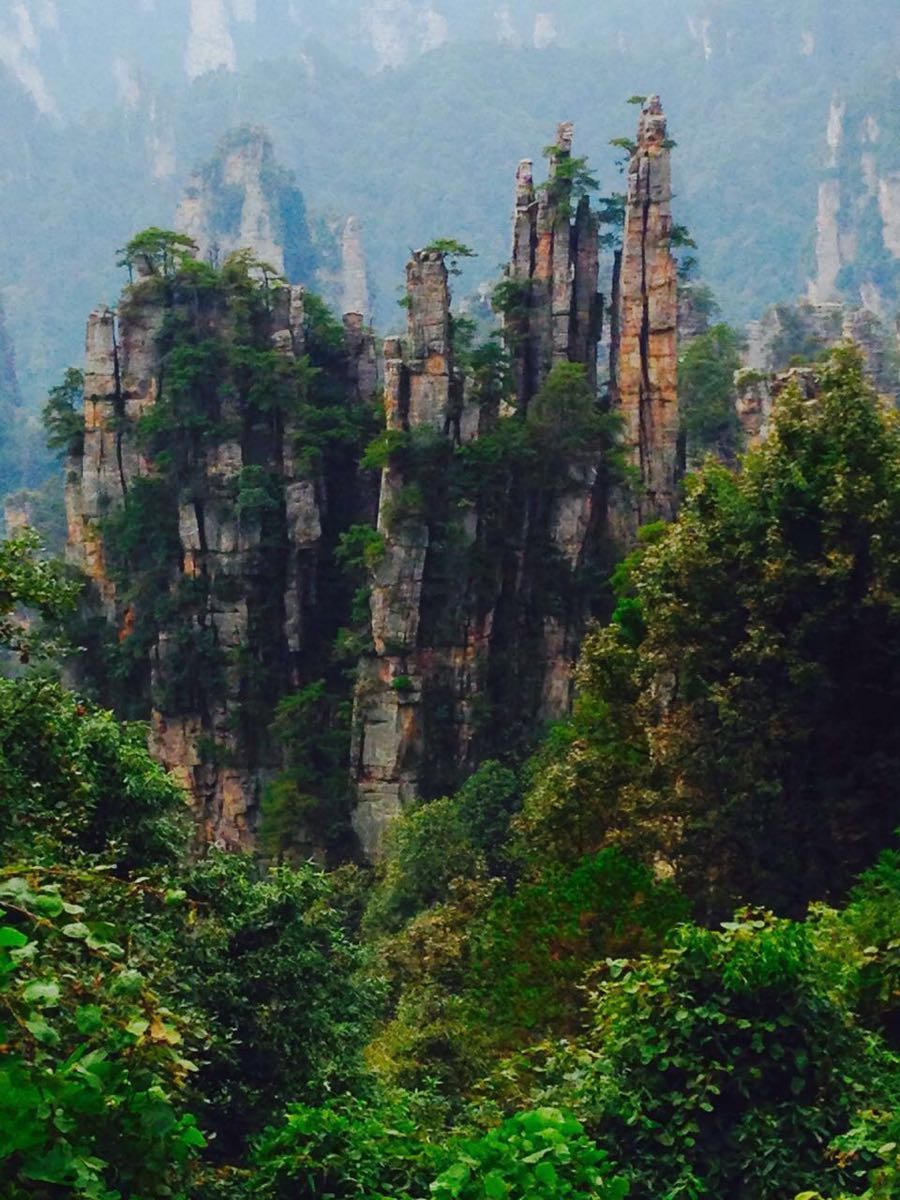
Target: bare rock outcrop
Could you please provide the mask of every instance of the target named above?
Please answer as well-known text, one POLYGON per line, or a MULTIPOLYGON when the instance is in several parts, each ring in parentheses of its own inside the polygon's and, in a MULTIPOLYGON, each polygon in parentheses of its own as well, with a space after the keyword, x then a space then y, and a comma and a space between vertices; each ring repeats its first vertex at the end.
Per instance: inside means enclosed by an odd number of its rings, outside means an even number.
MULTIPOLYGON (((507 459, 503 497, 469 484, 470 491, 457 491, 468 449, 502 457, 504 442, 493 440, 501 420, 536 438, 529 415, 557 365, 579 366, 578 385, 597 396, 597 359, 603 307, 598 290, 598 222, 585 197, 573 207, 572 126, 564 123, 551 150, 548 182, 536 188, 530 161, 521 162, 516 177, 512 256, 501 291, 505 338, 510 351, 514 384, 511 406, 484 378, 470 377, 455 362, 447 271, 441 253, 417 252, 407 268, 408 327, 406 337, 385 342, 385 411, 388 436, 396 435, 400 449, 382 471, 378 526, 385 551, 372 576, 372 655, 362 662, 357 690, 353 767, 359 797, 353 823, 367 857, 379 857, 386 828, 410 801, 452 787, 480 760, 485 746, 497 747, 516 730, 565 715, 570 703, 573 663, 592 606, 580 581, 599 557, 607 517, 602 451, 561 462, 549 482, 530 454, 507 459)), ((534 453, 551 452, 537 439, 534 453)))
POLYGON ((652 96, 643 105, 637 138, 628 167, 624 236, 615 307, 619 313, 611 367, 614 403, 623 418, 625 451, 639 478, 633 497, 620 496, 616 506, 620 534, 626 542, 639 524, 656 519, 670 519, 675 515, 679 480, 682 469, 677 388, 677 339, 678 293, 676 264, 671 251, 671 152, 666 119, 658 97, 652 96))
MULTIPOLYGON (((281 765, 280 751, 267 732, 277 699, 308 682, 330 624, 320 611, 322 555, 331 483, 306 444, 301 407, 289 399, 274 409, 274 390, 296 388, 306 343, 303 289, 274 286, 257 302, 251 342, 235 349, 241 315, 223 290, 201 300, 177 279, 146 278, 131 287, 117 313, 102 307, 88 321, 84 392, 84 446, 66 464, 69 558, 87 574, 91 594, 128 673, 122 706, 149 719, 151 752, 179 779, 190 796, 202 841, 234 849, 253 844, 265 785, 281 765)), ((375 384, 373 339, 359 319, 350 317, 342 384, 355 399, 371 403, 375 384)))

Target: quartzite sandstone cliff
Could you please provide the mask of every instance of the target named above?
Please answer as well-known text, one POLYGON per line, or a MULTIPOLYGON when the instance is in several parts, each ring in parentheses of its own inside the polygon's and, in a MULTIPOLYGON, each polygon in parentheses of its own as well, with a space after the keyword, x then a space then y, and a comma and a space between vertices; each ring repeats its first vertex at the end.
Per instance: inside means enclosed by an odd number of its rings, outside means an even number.
MULTIPOLYGON (((346 430, 371 412, 380 374, 364 312, 349 313, 310 361, 308 301, 300 288, 222 289, 228 271, 204 292, 190 279, 139 279, 116 314, 104 308, 91 315, 87 343, 84 451, 66 464, 70 552, 92 581, 98 615, 129 662, 139 699, 146 695, 156 756, 175 770, 193 797, 204 838, 234 847, 254 838, 263 788, 283 764, 268 732, 276 700, 328 673, 333 636, 352 619, 333 559, 342 534, 370 519, 378 526, 369 567, 370 640, 357 663, 350 773, 357 800, 353 824, 365 855, 377 857, 386 827, 407 802, 456 786, 487 754, 521 751, 543 722, 565 715, 570 702, 573 663, 587 623, 609 603, 603 581, 640 521, 674 514, 680 466, 675 368, 677 288, 671 249, 669 145, 659 100, 645 103, 629 173, 623 249, 608 287, 600 285, 598 219, 579 187, 571 125, 560 125, 545 183, 536 185, 530 161, 517 169, 512 253, 501 302, 511 384, 496 349, 473 352, 451 310, 449 267, 440 248, 416 252, 407 266, 407 334, 384 342, 380 487, 352 456, 346 430), (122 545, 145 496, 156 494, 169 541, 130 567, 141 587, 122 571, 122 545), (618 412, 637 482, 631 492, 622 479, 603 413, 618 412), (597 371, 604 313, 609 312, 611 362, 597 371), (560 394, 579 398, 569 417, 552 409, 560 394), (165 599, 159 614, 147 589, 153 580, 165 599)), ((359 272, 351 291, 361 310, 367 298, 359 272)))

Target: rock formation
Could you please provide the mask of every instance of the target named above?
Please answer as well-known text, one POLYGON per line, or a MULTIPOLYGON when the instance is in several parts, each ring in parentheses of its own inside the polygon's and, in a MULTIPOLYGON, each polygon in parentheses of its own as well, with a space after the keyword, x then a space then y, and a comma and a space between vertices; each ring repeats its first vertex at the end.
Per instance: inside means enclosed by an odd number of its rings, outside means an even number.
POLYGON ((766 424, 773 388, 795 360, 810 360, 844 341, 852 341, 860 347, 870 378, 880 393, 895 401, 900 395, 900 380, 897 373, 897 332, 865 307, 853 307, 837 301, 818 303, 803 300, 795 304, 777 304, 749 326, 743 369, 738 376, 738 413, 750 444, 755 444, 766 424))
POLYGON ((352 215, 345 223, 341 237, 341 286, 342 298, 341 311, 345 313, 357 313, 366 318, 371 312, 371 308, 365 252, 363 246, 359 220, 352 215))
POLYGON ((833 99, 826 128, 826 154, 818 190, 816 222, 815 273, 808 286, 808 298, 814 305, 843 301, 853 307, 864 307, 883 320, 890 317, 900 301, 900 178, 895 149, 889 129, 891 102, 896 106, 897 81, 889 82, 885 113, 851 100, 833 99))
POLYGON ((679 412, 677 398, 677 335, 678 295, 676 263, 671 252, 671 158, 666 119, 658 97, 650 97, 643 106, 636 142, 628 166, 625 224, 617 293, 613 301, 618 313, 618 326, 612 348, 613 400, 623 419, 625 451, 639 478, 634 495, 619 497, 617 522, 626 541, 640 523, 658 519, 671 519, 675 514, 682 455, 679 445, 679 412))
MULTIPOLYGON (((678 297, 670 241, 669 144, 658 100, 646 104, 630 171, 624 247, 615 272, 610 399, 599 395, 598 355, 604 306, 599 287, 599 232, 583 161, 572 157, 573 126, 563 123, 549 152, 549 179, 536 186, 529 160, 516 171, 512 258, 497 295, 509 363, 495 343, 473 350, 451 308, 448 267, 439 247, 415 252, 408 265, 406 335, 386 339, 382 373, 364 319, 368 302, 357 227, 344 228, 345 294, 355 302, 338 328, 316 298, 233 267, 218 273, 141 253, 142 274, 116 313, 100 308, 90 317, 87 343, 84 450, 66 467, 70 554, 90 578, 96 611, 111 636, 98 660, 114 664, 104 695, 134 715, 150 715, 154 753, 182 779, 193 800, 204 840, 235 847, 253 840, 266 787, 286 764, 275 736, 277 701, 339 676, 338 699, 348 691, 346 672, 335 666, 335 647, 357 661, 350 771, 357 801, 352 822, 364 855, 376 859, 387 827, 407 803, 454 789, 486 756, 523 753, 541 724, 567 715, 575 661, 588 621, 609 611, 604 579, 642 520, 674 514, 679 471, 675 352, 678 297), (619 407, 639 484, 628 499, 604 410, 619 407), (376 439, 370 409, 382 374, 385 430, 376 439), (340 581, 348 562, 368 591, 340 581), (367 599, 368 631, 359 618, 367 599)), ((259 203, 269 150, 248 134, 197 185, 189 230, 211 250, 210 229, 249 237, 261 258, 276 250, 259 203)), ((304 775, 292 794, 300 812, 309 799, 304 775)))
POLYGON ((360 798, 353 822, 366 855, 377 858, 386 826, 410 800, 454 786, 490 750, 514 744, 515 731, 566 715, 571 699, 572 668, 584 627, 601 598, 583 585, 606 551, 607 465, 601 445, 580 447, 558 462, 540 409, 555 366, 582 368, 565 386, 585 389, 589 405, 597 406, 597 357, 603 307, 598 291, 598 223, 585 196, 572 208, 576 160, 572 159, 572 126, 563 124, 550 153, 549 180, 536 188, 530 160, 517 170, 511 259, 500 294, 513 380, 511 407, 503 402, 503 389, 466 374, 455 362, 447 271, 440 254, 419 252, 407 268, 408 328, 406 337, 385 342, 385 407, 388 432, 400 447, 382 472, 378 527, 385 550, 372 579, 372 656, 362 663, 357 697, 353 763, 360 798), (466 461, 481 454, 504 472, 501 497, 478 478, 462 487, 466 461), (503 450, 505 428, 531 441, 525 455, 503 450))
MULTIPOLYGON (((308 349, 302 288, 257 288, 234 297, 221 287, 200 297, 176 278, 144 277, 129 290, 118 312, 98 308, 88 321, 84 388, 85 448, 66 463, 69 559, 86 573, 118 667, 103 699, 118 699, 117 707, 151 717, 151 749, 184 785, 193 802, 203 840, 228 847, 248 846, 255 834, 262 791, 281 761, 267 730, 278 698, 311 681, 338 616, 322 610, 322 554, 334 481, 309 441, 295 397, 303 397, 300 358, 308 349), (241 316, 250 304, 251 324, 242 333, 241 316)), ((356 317, 350 319, 340 385, 346 388, 347 404, 371 402, 375 379, 373 340, 356 317)))
POLYGON ((549 181, 538 190, 534 186, 532 160, 522 160, 517 171, 512 257, 507 275, 517 292, 514 312, 506 317, 505 327, 511 350, 518 407, 525 412, 555 363, 570 361, 584 364, 589 385, 597 386, 597 348, 602 330, 602 302, 598 294, 598 224, 586 194, 579 199, 573 224, 571 217, 572 181, 565 168, 572 162, 573 126, 566 122, 558 127, 556 142, 550 148, 549 181))
POLYGON ((745 448, 752 449, 760 445, 768 436, 773 408, 778 398, 789 385, 796 383, 805 399, 811 399, 817 394, 818 386, 815 369, 807 365, 779 372, 765 373, 746 368, 738 372, 735 379, 735 404, 745 448))
POLYGON ((293 176, 278 165, 271 140, 264 129, 246 126, 228 133, 220 142, 212 159, 190 177, 176 214, 176 228, 194 239, 203 258, 218 264, 237 249, 249 248, 256 257, 293 283, 312 283, 318 263, 307 224, 303 196, 293 176))

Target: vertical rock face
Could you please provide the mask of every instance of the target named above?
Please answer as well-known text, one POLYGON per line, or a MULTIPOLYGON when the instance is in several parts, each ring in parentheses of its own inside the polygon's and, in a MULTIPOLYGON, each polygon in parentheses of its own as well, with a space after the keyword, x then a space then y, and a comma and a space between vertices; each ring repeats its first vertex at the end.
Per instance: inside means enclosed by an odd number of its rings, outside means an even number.
POLYGON ((310 283, 318 262, 307 225, 303 197, 292 175, 277 164, 271 140, 262 128, 246 127, 225 134, 212 159, 191 176, 176 214, 176 227, 194 239, 203 257, 218 264, 237 249, 250 248, 255 256, 294 283, 310 283))
MULTIPOLYGON (((423 750, 421 711, 425 665, 419 650, 422 592, 431 531, 402 465, 388 463, 382 474, 377 526, 385 551, 375 571, 371 591, 371 626, 375 655, 362 666, 357 694, 357 740, 354 749, 354 769, 359 799, 352 823, 368 857, 378 857, 385 828, 418 793, 423 750)), ((441 253, 416 253, 407 267, 408 327, 406 339, 387 339, 384 348, 385 421, 388 433, 411 436, 424 431, 443 437, 452 433, 454 378, 450 330, 450 301, 447 271, 441 253)))
POLYGON ((356 217, 352 216, 346 222, 341 237, 341 270, 342 312, 347 313, 358 313, 364 317, 370 315, 371 309, 366 261, 362 240, 360 224, 356 217))
POLYGON ((658 96, 646 101, 640 119, 637 143, 629 161, 625 221, 618 303, 619 321, 615 368, 615 400, 624 421, 626 453, 640 476, 634 501, 621 506, 625 532, 646 521, 674 517, 680 472, 679 417, 677 394, 677 271, 670 245, 672 227, 670 154, 666 120, 658 96))
POLYGON ((828 117, 816 216, 815 270, 808 287, 808 299, 814 304, 843 302, 855 308, 861 306, 885 320, 900 302, 900 160, 897 155, 896 140, 889 135, 891 115, 900 97, 900 82, 890 79, 880 110, 851 99, 834 98, 828 117))
MULTIPOLYGON (((359 659, 350 754, 357 801, 352 823, 365 855, 378 857, 386 828, 407 803, 451 791, 487 756, 523 752, 541 723, 567 714, 574 662, 588 621, 608 610, 609 595, 596 581, 609 575, 614 541, 632 538, 638 521, 674 513, 678 467, 675 353, 678 296, 670 243, 669 147, 659 102, 647 103, 630 172, 625 241, 613 278, 611 403, 625 416, 627 448, 641 476, 637 498, 615 510, 616 463, 597 385, 603 305, 599 287, 599 231, 582 160, 573 157, 573 127, 562 123, 549 153, 549 179, 537 186, 528 159, 516 171, 512 258, 498 294, 512 379, 495 344, 472 350, 453 314, 445 256, 432 248, 414 253, 407 266, 407 332, 385 342, 381 372, 364 318, 368 303, 357 228, 344 229, 345 295, 356 302, 338 327, 315 298, 235 262, 218 274, 147 249, 142 273, 118 312, 95 311, 88 325, 84 452, 69 463, 67 498, 72 556, 87 572, 137 712, 151 717, 153 751, 179 775, 194 802, 204 840, 242 847, 255 837, 263 791, 288 760, 276 743, 275 706, 286 696, 314 696, 339 674, 334 653, 359 659), (379 377, 383 382, 385 431, 361 460, 379 377), (341 564, 358 571, 368 570, 368 596, 340 579, 341 564), (360 602, 369 600, 369 639, 361 639, 360 602), (363 467, 373 460, 381 467, 376 491, 363 467)), ((277 249, 271 205, 263 211, 270 160, 252 136, 230 147, 198 184, 186 225, 211 253, 210 228, 250 241, 261 258, 277 249)), ((306 762, 290 782, 300 808, 308 800, 306 762)))
MULTIPOLYGON (((579 364, 588 395, 596 393, 602 304, 598 292, 598 223, 585 198, 572 210, 572 126, 559 126, 547 185, 535 188, 531 161, 522 161, 516 175, 512 254, 504 286, 504 328, 513 374, 513 406, 501 416, 501 394, 478 379, 465 378, 454 361, 448 280, 441 254, 416 253, 407 268, 408 326, 406 337, 385 342, 385 405, 388 436, 401 438, 401 449, 382 472, 378 525, 385 551, 373 574, 371 595, 373 655, 360 666, 353 761, 359 799, 353 822, 366 856, 378 857, 387 826, 410 800, 444 791, 477 763, 484 746, 501 746, 508 729, 563 716, 569 706, 573 659, 591 609, 579 582, 587 566, 595 562, 605 523, 605 495, 599 454, 560 463, 550 481, 530 457, 509 459, 502 500, 476 480, 461 486, 468 451, 499 455, 502 442, 489 442, 503 420, 535 439, 528 416, 556 364, 579 364)), ((535 453, 550 453, 538 439, 535 453)))
MULTIPOLYGON (((741 377, 745 382, 755 374, 774 378, 784 373, 795 359, 811 359, 846 340, 856 343, 862 351, 869 376, 879 392, 892 398, 900 394, 900 385, 895 366, 897 347, 897 331, 866 307, 855 307, 839 302, 814 303, 804 300, 794 304, 779 304, 772 307, 750 328, 747 351, 744 356, 745 371, 741 377)), ((752 412, 755 402, 750 394, 738 398, 739 414, 746 405, 752 412)), ((757 433, 751 430, 751 442, 757 433)), ((771 378, 767 387, 771 392, 771 378)), ((754 381, 752 391, 757 390, 754 381)))
POLYGON ((6 324, 3 302, 0 295, 0 430, 0 493, 40 484, 43 473, 43 441, 34 425, 33 413, 25 402, 19 380, 14 343, 6 324))
POLYGON ((818 383, 815 368, 803 366, 766 374, 748 368, 738 372, 735 380, 736 408, 746 447, 750 450, 760 445, 768 435, 773 407, 787 386, 796 383, 805 399, 813 399, 818 393, 818 383))
POLYGON ((512 354, 517 404, 525 412, 555 363, 570 361, 584 365, 589 385, 597 385, 597 348, 601 334, 602 304, 598 292, 598 224, 587 197, 580 198, 572 221, 572 179, 566 168, 572 162, 573 126, 565 122, 558 127, 556 140, 550 150, 549 181, 539 190, 534 189, 532 160, 522 160, 517 171, 512 254, 507 276, 515 290, 513 306, 505 317, 505 327, 512 354))
MULTIPOLYGON (((237 294, 220 289, 199 297, 188 283, 154 277, 131 288, 117 315, 105 307, 92 313, 88 323, 84 394, 84 451, 67 462, 66 498, 70 559, 84 570, 127 682, 114 694, 133 715, 150 718, 152 752, 177 776, 192 799, 202 840, 230 848, 250 845, 255 834, 263 788, 282 763, 269 729, 277 699, 314 679, 338 622, 322 592, 322 557, 333 478, 309 443, 303 420, 303 370, 296 362, 307 351, 303 289, 280 287, 237 294)), ((347 404, 370 404, 375 383, 373 338, 356 317, 348 318, 343 374, 333 382, 346 388, 347 404)))

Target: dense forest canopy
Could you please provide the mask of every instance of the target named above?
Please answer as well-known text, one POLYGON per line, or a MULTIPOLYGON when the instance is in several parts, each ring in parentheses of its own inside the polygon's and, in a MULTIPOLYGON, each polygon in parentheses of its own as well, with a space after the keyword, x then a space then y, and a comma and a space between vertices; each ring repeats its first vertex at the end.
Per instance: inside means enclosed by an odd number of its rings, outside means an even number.
POLYGON ((893 761, 900 435, 846 348, 819 367, 821 394, 811 403, 794 386, 781 399, 769 439, 734 471, 710 461, 693 478, 678 522, 650 528, 616 577, 617 610, 583 648, 576 710, 526 763, 486 762, 457 794, 415 806, 396 824, 380 868, 266 865, 245 855, 193 851, 181 791, 147 755, 142 734, 53 681, 35 617, 54 625, 75 599, 71 582, 37 558, 29 534, 5 545, 0 561, 4 645, 39 664, 25 677, 0 682, 0 784, 5 814, 0 882, 0 1006, 3 1028, 0 1176, 9 1197, 376 1197, 600 1196, 894 1197, 897 1184, 899 863, 890 834, 898 816, 893 761))
POLYGON ((658 7, 576 0, 139 0, 15 0, 0 24, 0 486, 7 530, 0 544, 0 1197, 30 1200, 900 1200, 900 274, 897 6, 889 1, 684 0, 658 7), (547 113, 567 118, 547 143, 547 113))

